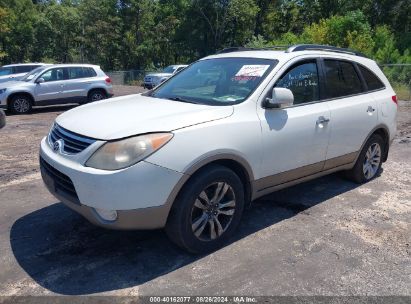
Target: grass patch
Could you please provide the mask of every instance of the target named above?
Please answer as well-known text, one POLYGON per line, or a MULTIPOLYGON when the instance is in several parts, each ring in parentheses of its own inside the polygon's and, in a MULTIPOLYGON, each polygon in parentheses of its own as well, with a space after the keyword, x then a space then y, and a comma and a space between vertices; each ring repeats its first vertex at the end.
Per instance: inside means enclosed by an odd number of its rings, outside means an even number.
POLYGON ((393 87, 393 88, 396 93, 399 100, 410 100, 411 88, 406 85, 402 84, 395 84, 394 82, 393 87))

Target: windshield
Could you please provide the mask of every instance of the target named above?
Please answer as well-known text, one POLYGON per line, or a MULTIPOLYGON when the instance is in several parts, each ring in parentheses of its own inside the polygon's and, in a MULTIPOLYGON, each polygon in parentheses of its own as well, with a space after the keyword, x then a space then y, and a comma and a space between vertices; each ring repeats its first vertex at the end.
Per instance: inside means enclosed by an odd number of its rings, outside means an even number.
POLYGON ((31 73, 26 74, 22 79, 21 77, 21 81, 29 82, 30 81, 39 75, 40 73, 46 69, 46 67, 39 67, 29 72, 31 73))
POLYGON ((0 76, 4 76, 12 74, 12 68, 10 67, 1 67, 0 70, 0 76))
POLYGON ((216 58, 214 59, 202 60, 195 63, 186 68, 159 87, 151 92, 150 96, 154 97, 201 104, 214 105, 228 105, 241 103, 251 94, 274 67, 277 62, 276 60, 249 58, 216 58))
POLYGON ((175 73, 173 72, 177 69, 176 68, 175 66, 169 66, 163 69, 163 73, 171 73, 169 74, 175 73))

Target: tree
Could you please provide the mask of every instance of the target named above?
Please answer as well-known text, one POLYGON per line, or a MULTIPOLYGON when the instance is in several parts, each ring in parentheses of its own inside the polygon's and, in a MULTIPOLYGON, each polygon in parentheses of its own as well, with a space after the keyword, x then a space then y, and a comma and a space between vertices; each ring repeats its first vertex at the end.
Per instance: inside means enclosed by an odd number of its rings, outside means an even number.
POLYGON ((33 3, 29 0, 0 0, 0 8, 2 8, 4 14, 5 9, 7 13, 5 15, 6 19, 2 19, 4 26, 8 31, 2 33, 3 38, 3 54, 6 53, 4 58, 8 61, 13 62, 23 62, 29 58, 31 54, 29 53, 34 37, 34 32, 33 25, 35 18, 35 11, 33 3))
POLYGON ((5 42, 6 36, 10 31, 10 27, 9 29, 7 19, 9 15, 8 11, 4 8, 0 7, 0 60, 5 57, 7 56, 7 54, 5 50, 5 42))

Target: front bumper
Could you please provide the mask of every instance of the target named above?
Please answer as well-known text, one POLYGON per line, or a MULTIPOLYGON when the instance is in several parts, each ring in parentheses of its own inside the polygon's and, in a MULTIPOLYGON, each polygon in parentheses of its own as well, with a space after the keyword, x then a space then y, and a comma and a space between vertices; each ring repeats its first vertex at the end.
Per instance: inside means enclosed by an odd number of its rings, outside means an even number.
MULTIPOLYGON (((44 137, 41 143, 40 154, 41 171, 44 182, 51 193, 66 205, 83 216, 96 225, 114 229, 152 229, 164 227, 171 207, 170 197, 180 180, 184 179, 184 174, 143 161, 125 169, 114 171, 108 171, 85 167, 79 162, 53 151, 44 137), (110 210, 117 210, 118 218, 112 222, 105 221, 95 212, 94 208, 110 210)), ((93 153, 91 148, 80 153, 93 153)))

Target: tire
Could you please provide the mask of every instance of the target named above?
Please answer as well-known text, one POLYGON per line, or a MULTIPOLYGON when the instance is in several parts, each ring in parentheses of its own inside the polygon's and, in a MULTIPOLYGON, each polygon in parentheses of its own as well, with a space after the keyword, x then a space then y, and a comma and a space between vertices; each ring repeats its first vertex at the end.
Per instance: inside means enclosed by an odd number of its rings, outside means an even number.
POLYGON ((100 89, 96 89, 89 92, 87 101, 89 102, 93 102, 105 99, 107 98, 106 92, 104 90, 100 89))
POLYGON ((11 98, 11 100, 9 104, 9 109, 12 113, 17 114, 26 114, 30 112, 32 108, 32 101, 30 97, 26 95, 16 95, 11 98))
POLYGON ((191 253, 203 253, 212 251, 217 249, 224 245, 228 239, 234 232, 240 221, 244 207, 244 187, 239 177, 232 171, 224 166, 212 165, 203 169, 191 177, 176 199, 170 212, 166 226, 166 232, 169 238, 177 245, 191 253))
POLYGON ((369 181, 376 177, 380 171, 385 153, 384 148, 385 146, 383 138, 379 135, 373 134, 367 141, 360 153, 355 165, 352 169, 346 172, 346 177, 351 180, 359 184, 361 184, 369 181))

